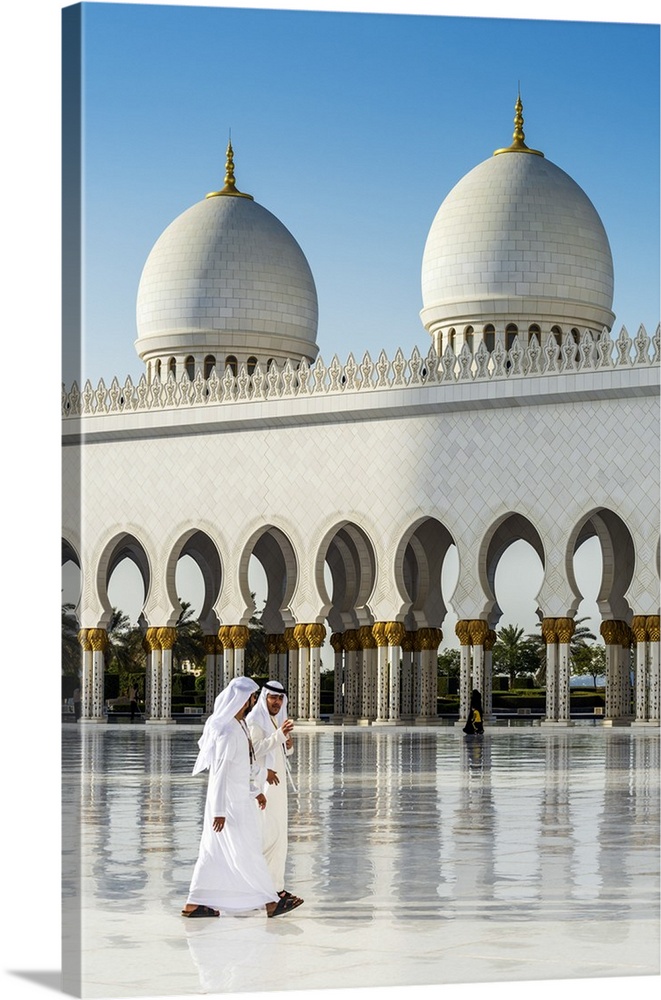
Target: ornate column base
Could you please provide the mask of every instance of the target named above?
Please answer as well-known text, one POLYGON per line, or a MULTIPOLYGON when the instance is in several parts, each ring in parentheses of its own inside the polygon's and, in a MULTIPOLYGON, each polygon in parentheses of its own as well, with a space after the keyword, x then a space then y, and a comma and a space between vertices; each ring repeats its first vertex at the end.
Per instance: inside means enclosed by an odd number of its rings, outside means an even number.
POLYGON ((438 717, 430 716, 417 716, 412 720, 414 725, 419 726, 433 726, 438 725, 438 717))
POLYGON ((628 727, 632 725, 632 719, 629 717, 609 717, 603 719, 603 725, 605 728, 618 727, 628 727))
POLYGON ((80 717, 77 721, 77 725, 86 725, 84 726, 93 725, 107 725, 108 721, 107 717, 99 718, 91 718, 80 717))
POLYGON ((151 718, 145 720, 145 726, 151 726, 155 725, 159 726, 168 725, 176 725, 176 722, 171 718, 151 718))
POLYGON ((356 725, 361 726, 371 726, 374 720, 370 718, 361 717, 356 720, 356 725))
POLYGON ((661 723, 656 720, 635 720, 630 723, 630 728, 635 729, 658 729, 661 727, 661 723))
POLYGON ((575 722, 570 720, 550 720, 542 719, 540 722, 540 726, 544 728, 571 728, 575 726, 575 722))

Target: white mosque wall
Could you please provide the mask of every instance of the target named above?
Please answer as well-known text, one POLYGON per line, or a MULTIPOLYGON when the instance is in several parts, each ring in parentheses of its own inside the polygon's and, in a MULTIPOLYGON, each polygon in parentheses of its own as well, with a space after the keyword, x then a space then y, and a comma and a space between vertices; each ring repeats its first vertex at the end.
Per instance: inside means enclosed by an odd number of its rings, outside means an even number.
POLYGON ((486 356, 453 354, 370 359, 281 369, 167 383, 76 387, 64 392, 63 533, 83 572, 78 617, 82 628, 104 628, 109 617, 108 578, 120 551, 136 559, 146 583, 145 621, 152 626, 172 626, 179 612, 175 581, 177 559, 192 548, 202 557, 207 585, 206 625, 246 623, 252 612, 248 568, 254 549, 284 586, 282 598, 267 600, 272 631, 301 622, 330 622, 333 629, 415 617, 416 627, 441 627, 449 601, 458 619, 485 618, 495 627, 499 611, 493 590, 493 560, 519 536, 531 542, 544 560, 544 580, 536 599, 543 617, 572 616, 582 599, 571 571, 574 550, 587 535, 597 534, 607 550, 599 607, 605 619, 658 614, 658 434, 659 332, 651 339, 642 329, 633 341, 624 330, 616 342, 609 338, 535 342, 486 356), (459 572, 455 593, 413 601, 406 580, 406 553, 413 550, 423 571, 440 575, 438 558, 453 541, 458 548, 459 572), (343 608, 324 581, 324 564, 330 551, 354 553, 343 608))

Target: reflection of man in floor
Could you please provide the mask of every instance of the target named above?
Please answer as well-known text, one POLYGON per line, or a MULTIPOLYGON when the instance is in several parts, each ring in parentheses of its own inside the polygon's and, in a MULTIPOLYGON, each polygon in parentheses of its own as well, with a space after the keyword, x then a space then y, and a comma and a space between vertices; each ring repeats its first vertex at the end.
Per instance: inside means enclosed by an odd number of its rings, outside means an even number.
POLYGON ((258 684, 246 677, 237 677, 232 680, 216 700, 213 713, 205 724, 199 743, 199 753, 193 769, 193 775, 209 768, 209 774, 202 835, 187 902, 181 914, 186 917, 218 917, 220 909, 231 912, 265 907, 269 917, 284 913, 300 904, 290 899, 279 898, 268 870, 262 850, 260 823, 254 800, 264 809, 267 805, 265 797, 255 783, 259 771, 245 718, 246 714, 253 706, 258 684))
POLYGON ((281 898, 294 900, 298 905, 300 898, 284 890, 285 870, 288 845, 288 797, 287 778, 291 779, 287 758, 293 753, 293 721, 287 718, 287 697, 285 689, 279 681, 270 680, 263 686, 256 705, 249 714, 247 719, 257 761, 266 771, 263 789, 267 799, 268 807, 261 815, 264 855, 275 886, 281 898))

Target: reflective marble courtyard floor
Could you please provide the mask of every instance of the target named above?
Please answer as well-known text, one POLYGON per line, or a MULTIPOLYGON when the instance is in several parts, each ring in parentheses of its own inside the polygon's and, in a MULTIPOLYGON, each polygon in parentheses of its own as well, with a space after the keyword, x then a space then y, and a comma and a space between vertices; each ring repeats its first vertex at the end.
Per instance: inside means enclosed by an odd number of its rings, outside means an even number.
POLYGON ((259 914, 187 922, 179 916, 197 854, 207 776, 190 777, 200 726, 63 726, 64 880, 66 960, 64 990, 85 997, 179 996, 213 993, 644 976, 659 975, 659 733, 590 725, 553 732, 537 727, 493 727, 481 740, 465 737, 453 727, 421 729, 298 728, 294 773, 298 794, 291 793, 288 886, 306 900, 300 910, 272 921, 259 914))

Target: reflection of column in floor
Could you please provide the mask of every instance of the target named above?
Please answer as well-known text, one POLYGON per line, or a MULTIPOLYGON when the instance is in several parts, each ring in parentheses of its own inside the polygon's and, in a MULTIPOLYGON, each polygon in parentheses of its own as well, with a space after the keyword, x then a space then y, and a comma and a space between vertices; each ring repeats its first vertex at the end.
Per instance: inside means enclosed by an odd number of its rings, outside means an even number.
MULTIPOLYGON (((659 878, 650 873, 658 871, 658 839, 660 808, 660 791, 659 782, 660 748, 657 733, 617 731, 606 741, 605 760, 605 785, 602 810, 595 844, 599 885, 608 887, 618 901, 617 917, 626 920, 637 910, 647 907, 650 913, 658 913, 659 878), (623 788, 628 790, 627 796, 622 794, 623 788)), ((610 934, 615 938, 616 928, 609 925, 610 934)))
POLYGON ((391 826, 394 849, 391 894, 400 902, 395 912, 398 919, 409 920, 413 909, 423 911, 427 915, 437 912, 442 903, 439 896, 449 877, 441 863, 441 846, 444 835, 440 821, 441 795, 436 795, 436 788, 442 781, 437 766, 437 736, 430 731, 421 730, 413 733, 403 733, 398 738, 397 772, 390 788, 391 808, 391 826))
MULTIPOLYGON (((540 861, 541 904, 552 919, 562 911, 563 901, 569 893, 574 894, 574 879, 576 872, 576 854, 577 845, 574 839, 574 829, 570 809, 569 771, 570 767, 570 736, 567 732, 557 731, 547 736, 545 746, 545 778, 542 795, 538 849, 540 861)), ((576 768, 580 766, 577 759, 576 768)))
POLYGON ((301 732, 294 727, 294 753, 289 759, 294 784, 297 790, 288 789, 288 852, 285 879, 286 888, 301 896, 311 903, 323 898, 324 888, 328 885, 329 873, 325 865, 331 828, 329 777, 326 764, 320 771, 320 748, 326 749, 326 738, 321 734, 301 732))
MULTIPOLYGON (((491 758, 491 742, 487 739, 467 737, 461 739, 459 751, 461 755, 460 785, 451 828, 454 847, 453 861, 444 868, 445 877, 438 893, 462 915, 478 905, 483 908, 485 899, 491 899, 493 892, 495 867, 494 808, 492 793, 491 758)), ((441 807, 443 811, 443 775, 439 773, 441 807)))

